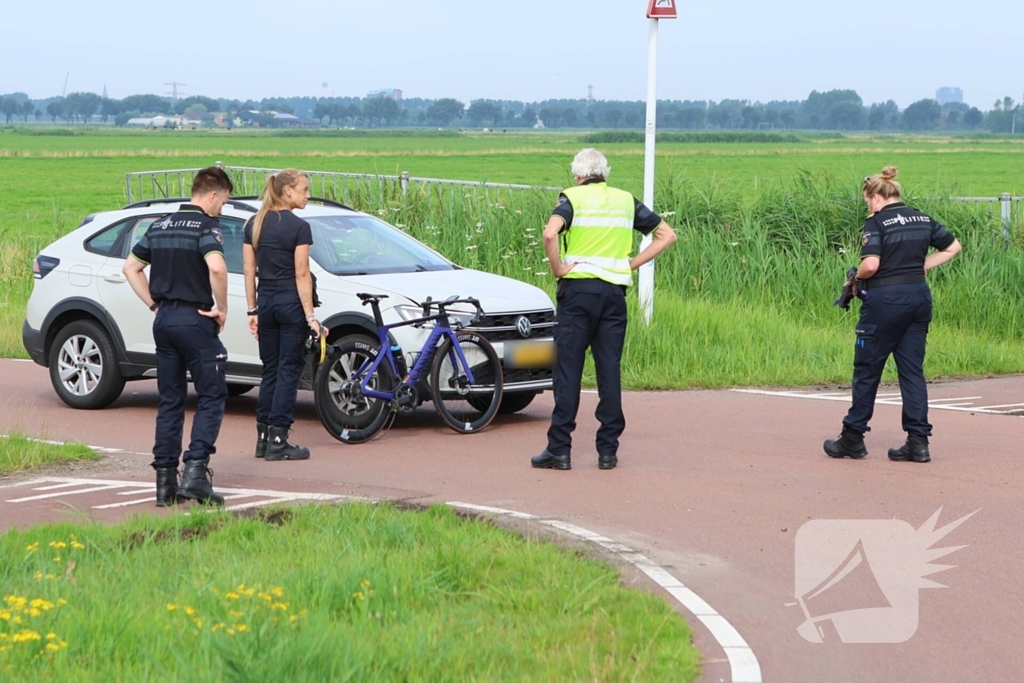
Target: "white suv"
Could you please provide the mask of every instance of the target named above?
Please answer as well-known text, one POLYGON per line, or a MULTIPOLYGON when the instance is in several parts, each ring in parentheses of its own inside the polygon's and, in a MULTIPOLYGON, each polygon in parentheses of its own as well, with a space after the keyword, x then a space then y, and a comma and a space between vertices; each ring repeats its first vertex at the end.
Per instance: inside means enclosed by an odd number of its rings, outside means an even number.
MULTIPOLYGON (((125 381, 156 377, 156 363, 151 314, 133 292, 121 272, 127 254, 153 221, 177 210, 185 199, 163 199, 136 203, 121 210, 90 215, 79 228, 43 249, 34 262, 35 282, 23 328, 23 342, 34 362, 49 368, 53 388, 64 402, 75 408, 96 409, 108 406, 121 395, 125 381)), ((389 294, 381 303, 385 325, 422 316, 418 304, 431 296, 435 301, 453 295, 478 298, 487 316, 472 327, 492 342, 501 357, 506 343, 552 346, 554 305, 544 290, 509 278, 459 267, 401 231, 372 216, 328 200, 312 200, 306 209, 295 212, 311 224, 314 240, 311 265, 322 305, 316 315, 330 330, 330 342, 355 333, 378 339, 371 312, 355 297, 358 292, 389 294)), ((228 271, 229 315, 221 337, 229 353, 227 369, 230 395, 241 395, 260 383, 261 367, 257 343, 248 332, 242 263, 243 224, 259 209, 258 199, 231 199, 220 219, 228 271)), ((551 387, 551 368, 504 368, 504 394, 500 412, 509 413, 524 409, 538 393, 551 387)), ((410 368, 430 331, 410 325, 392 330, 393 343, 401 345, 410 368)), ((314 369, 309 362, 301 386, 311 390, 314 369)), ((549 349, 537 348, 533 356, 552 357, 549 349)), ((461 320, 469 323, 471 310, 461 320)))

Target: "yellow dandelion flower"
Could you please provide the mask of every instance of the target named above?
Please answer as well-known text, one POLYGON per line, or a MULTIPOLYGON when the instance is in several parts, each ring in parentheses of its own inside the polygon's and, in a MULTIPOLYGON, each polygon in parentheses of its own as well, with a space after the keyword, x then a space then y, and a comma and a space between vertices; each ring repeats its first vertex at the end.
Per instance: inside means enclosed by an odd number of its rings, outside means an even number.
POLYGON ((260 592, 258 596, 259 598, 264 600, 268 602, 272 602, 272 597, 269 593, 260 592))
POLYGON ((10 611, 6 610, 0 610, 0 620, 9 621, 12 616, 10 611))
POLYGON ((84 549, 85 545, 80 543, 76 541, 72 541, 71 546, 72 548, 77 549, 84 549))
POLYGON ((56 549, 61 549, 66 547, 68 545, 62 541, 53 541, 49 543, 49 547, 56 549))
POLYGON ((55 652, 60 650, 61 648, 59 644, 53 643, 46 643, 45 649, 50 652, 55 652))
POLYGON ((244 613, 239 611, 231 610, 230 609, 229 614, 232 618, 236 618, 236 619, 241 617, 244 616, 244 613))
POLYGON ((195 609, 191 607, 185 607, 185 612, 188 616, 193 617, 195 614, 195 609))
POLYGON ((287 611, 288 607, 287 603, 273 603, 270 607, 271 610, 275 610, 287 611))
POLYGON ((34 552, 38 550, 39 546, 39 542, 37 542, 27 546, 26 550, 29 552, 34 552))
POLYGON ((61 557, 59 556, 57 556, 53 558, 53 562, 56 563, 60 563, 61 561, 61 557))
POLYGON ((47 611, 54 607, 53 603, 51 603, 43 599, 35 599, 30 602, 31 607, 47 611))
POLYGON ((10 620, 15 624, 21 624, 22 620, 20 616, 16 615, 10 620))
POLYGON ((49 640, 54 640, 58 639, 58 636, 54 633, 51 632, 46 635, 46 639, 49 640))
POLYGON ((55 580, 56 578, 57 577, 53 574, 46 574, 46 577, 44 577, 48 580, 55 580))
POLYGON ((298 616, 293 614, 293 615, 290 616, 290 622, 293 623, 297 622, 299 618, 298 617, 298 616))
POLYGON ((371 586, 371 582, 369 580, 365 580, 360 583, 361 588, 365 589, 370 587, 371 586))
POLYGON ((41 571, 37 571, 34 575, 33 578, 36 580, 41 580, 43 579, 43 575, 41 571))
POLYGON ((170 612, 175 611, 177 608, 176 604, 168 603, 166 606, 167 611, 170 612))
POLYGON ((233 629, 227 629, 226 633, 230 636, 232 636, 235 634, 235 630, 233 629))
POLYGON ((26 614, 31 617, 39 617, 42 613, 40 609, 33 607, 25 611, 26 614))
POLYGON ((66 600, 62 598, 58 599, 57 604, 59 606, 64 606, 68 604, 66 600))
POLYGON ((282 588, 278 587, 272 587, 269 592, 275 597, 279 598, 283 597, 284 592, 282 588))
POLYGON ((233 592, 227 592, 224 597, 227 599, 233 600, 237 600, 239 599, 239 595, 237 593, 233 592))
POLYGON ((213 626, 211 630, 212 632, 216 632, 225 628, 225 624, 221 623, 218 623, 213 626))
POLYGON ((248 631, 248 626, 245 624, 235 624, 235 629, 240 632, 244 632, 248 631))
POLYGON ((202 619, 197 618, 193 620, 195 624, 196 624, 197 628, 202 629, 203 625, 203 623, 202 619))

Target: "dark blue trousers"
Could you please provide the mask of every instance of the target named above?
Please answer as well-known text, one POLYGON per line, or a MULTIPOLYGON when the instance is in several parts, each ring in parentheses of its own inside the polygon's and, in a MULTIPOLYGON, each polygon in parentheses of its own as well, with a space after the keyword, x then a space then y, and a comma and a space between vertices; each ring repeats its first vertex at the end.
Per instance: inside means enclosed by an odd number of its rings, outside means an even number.
POLYGON ((303 346, 308 333, 308 327, 296 286, 292 284, 286 287, 261 286, 258 291, 259 327, 259 348, 263 369, 257 406, 257 420, 274 427, 289 428, 294 421, 294 409, 299 383, 304 366, 303 346))
POLYGON ((153 327, 157 359, 157 380, 160 397, 157 417, 153 467, 157 469, 176 468, 181 456, 185 406, 188 389, 186 373, 190 373, 198 398, 197 409, 193 419, 190 444, 183 460, 204 459, 216 451, 215 444, 222 423, 228 391, 225 376, 227 352, 220 340, 217 322, 201 315, 194 307, 176 307, 174 302, 164 302, 157 313, 153 327))
POLYGON ((885 364, 891 354, 895 359, 902 398, 902 423, 904 431, 926 437, 931 435, 932 426, 928 421, 927 388, 923 370, 928 329, 932 318, 932 297, 927 284, 885 285, 868 291, 862 303, 854 357, 853 404, 843 422, 845 426, 862 433, 869 431, 868 423, 872 417, 877 390, 885 364))
POLYGON ((590 347, 595 363, 599 400, 595 415, 600 423, 596 439, 596 447, 599 454, 613 455, 617 453, 619 438, 625 427, 621 398, 620 366, 627 326, 626 288, 597 279, 566 279, 559 282, 554 333, 556 356, 553 380, 555 405, 548 434, 548 451, 555 455, 570 455, 580 398, 581 384, 586 350, 590 347))

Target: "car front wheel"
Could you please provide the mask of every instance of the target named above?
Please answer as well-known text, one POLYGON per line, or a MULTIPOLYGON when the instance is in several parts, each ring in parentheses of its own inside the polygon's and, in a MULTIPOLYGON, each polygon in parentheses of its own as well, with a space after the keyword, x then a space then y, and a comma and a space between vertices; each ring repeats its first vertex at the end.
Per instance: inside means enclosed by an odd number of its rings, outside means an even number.
POLYGON ((65 403, 74 408, 91 410, 105 408, 115 401, 123 391, 125 381, 120 372, 113 344, 107 332, 96 322, 81 320, 70 323, 58 332, 51 347, 48 365, 52 384, 57 394, 65 403))

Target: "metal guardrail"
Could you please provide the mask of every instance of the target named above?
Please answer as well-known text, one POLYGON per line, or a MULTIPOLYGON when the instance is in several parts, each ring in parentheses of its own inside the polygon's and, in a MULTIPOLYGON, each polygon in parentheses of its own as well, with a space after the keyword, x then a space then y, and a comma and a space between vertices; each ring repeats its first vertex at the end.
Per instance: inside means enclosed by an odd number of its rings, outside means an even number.
MULTIPOLYGON (((413 177, 408 172, 392 175, 364 174, 302 170, 310 182, 310 190, 313 195, 331 198, 343 198, 352 187, 365 188, 375 184, 380 190, 394 190, 406 195, 418 185, 437 189, 440 194, 447 188, 450 192, 457 188, 483 190, 488 197, 491 192, 559 192, 564 188, 556 187, 482 182, 448 179, 413 177)), ((142 200, 189 196, 192 179, 201 168, 126 173, 126 195, 129 204, 142 200)), ((236 188, 236 195, 260 195, 268 177, 282 169, 226 166, 217 161, 217 166, 223 168, 231 176, 236 188)))
POLYGON ((1000 221, 1003 237, 1009 241, 1015 216, 1018 220, 1024 217, 1021 210, 1024 203, 1024 197, 1015 197, 1008 193, 1004 193, 997 197, 951 197, 948 201, 985 204, 989 205, 990 210, 998 203, 1000 207, 1000 221))

